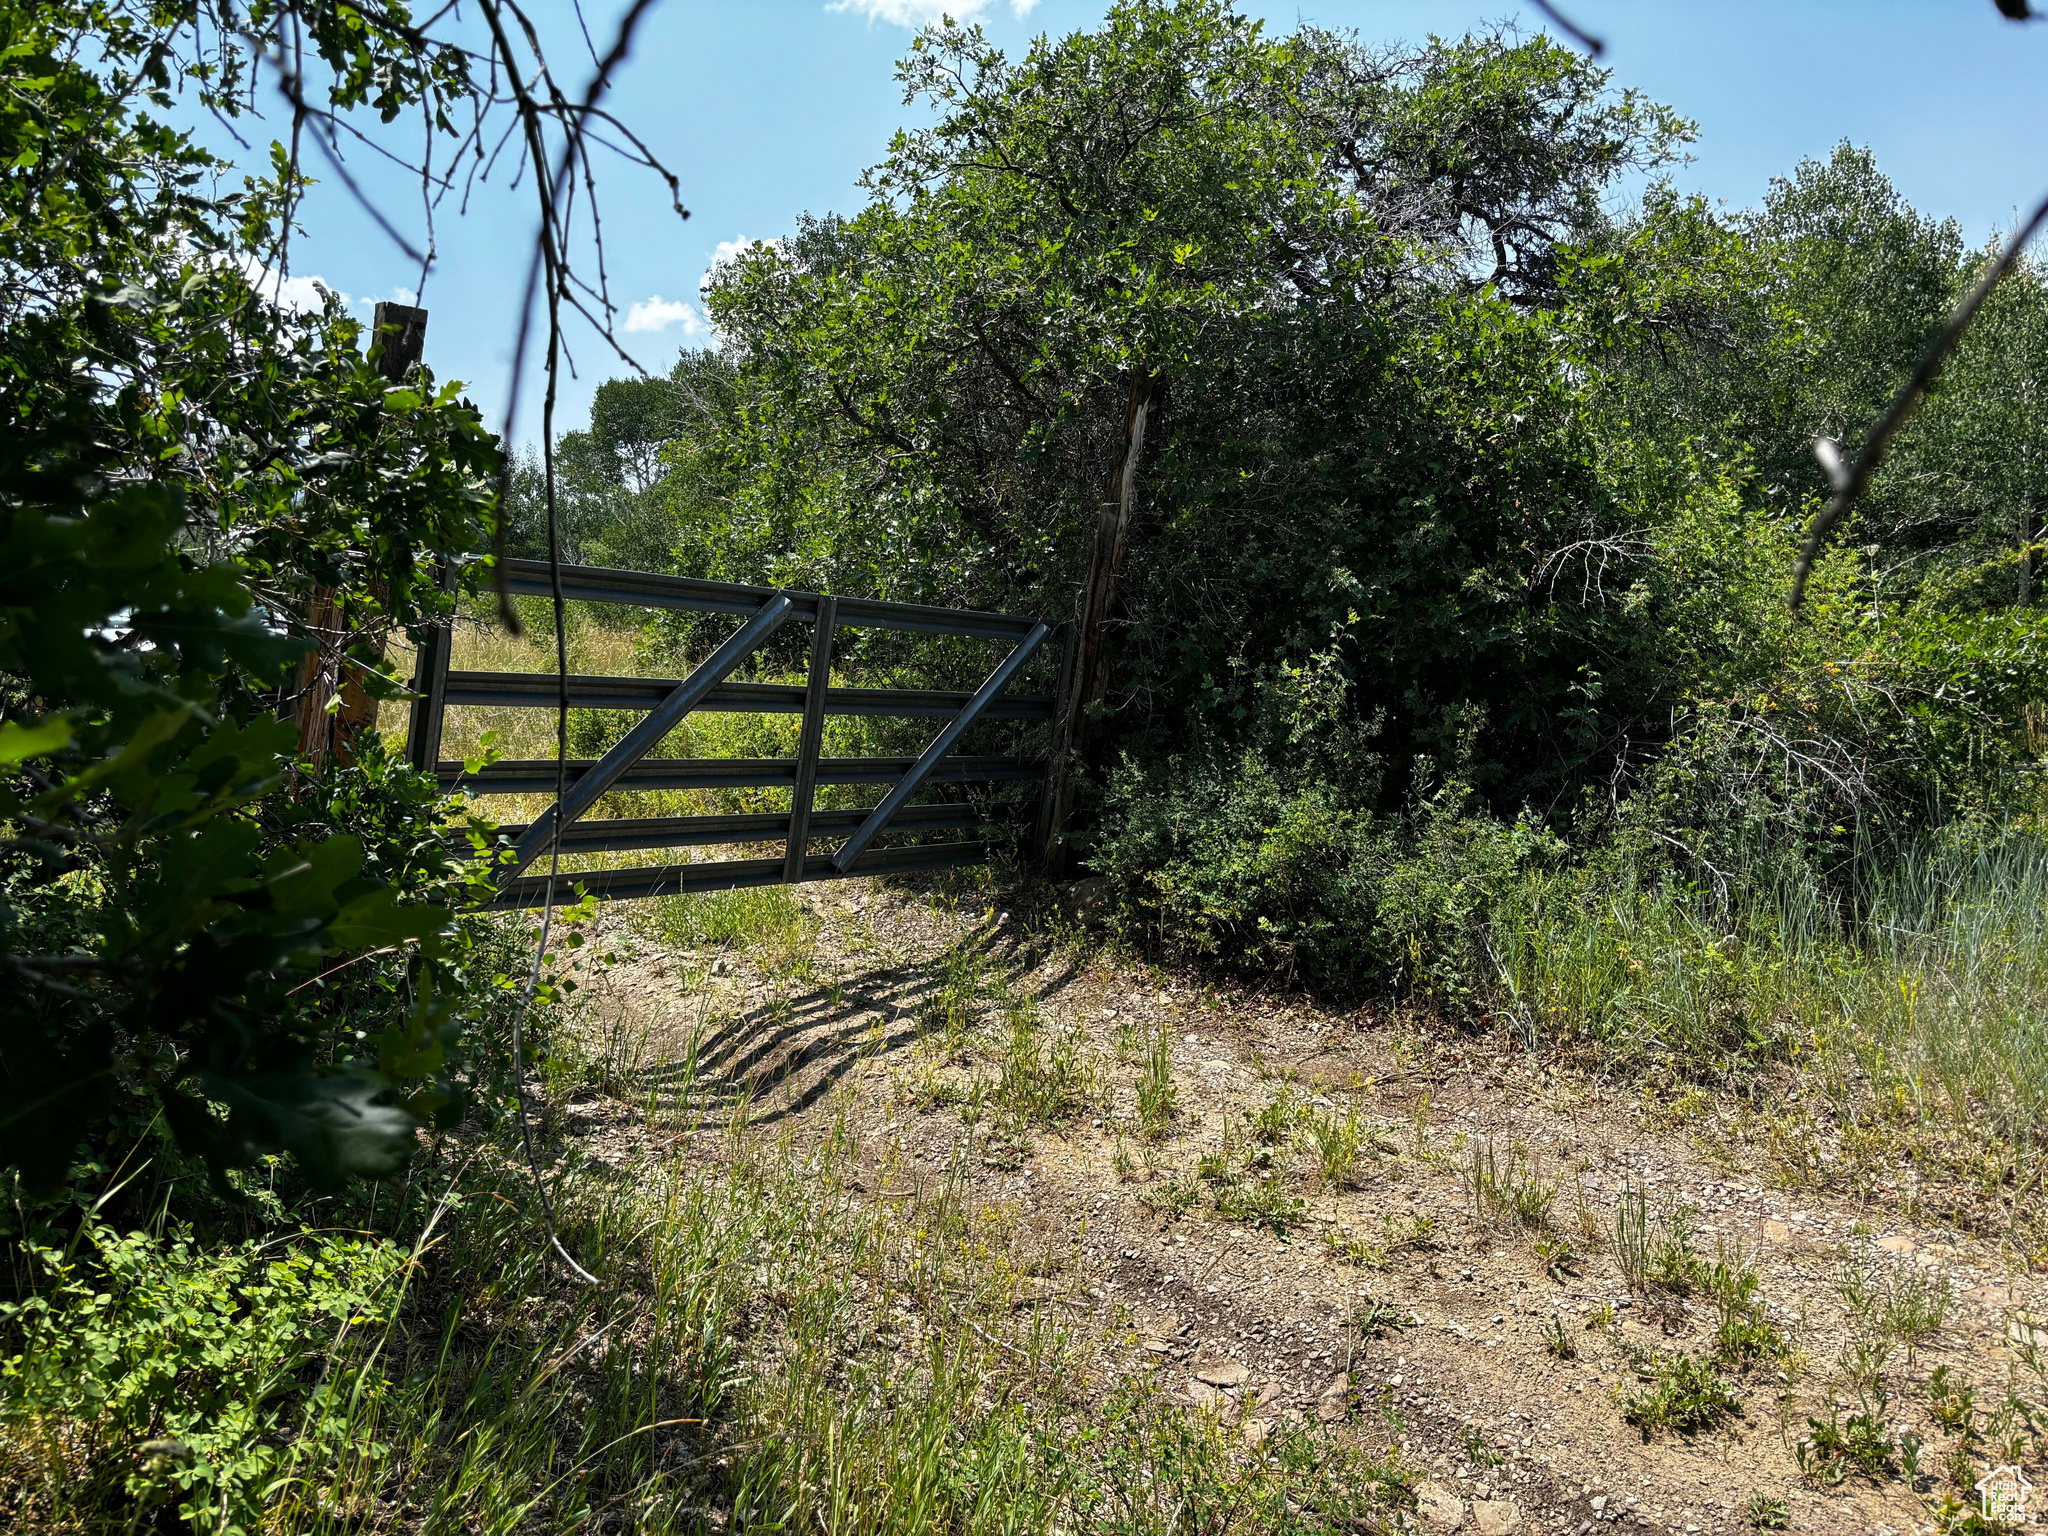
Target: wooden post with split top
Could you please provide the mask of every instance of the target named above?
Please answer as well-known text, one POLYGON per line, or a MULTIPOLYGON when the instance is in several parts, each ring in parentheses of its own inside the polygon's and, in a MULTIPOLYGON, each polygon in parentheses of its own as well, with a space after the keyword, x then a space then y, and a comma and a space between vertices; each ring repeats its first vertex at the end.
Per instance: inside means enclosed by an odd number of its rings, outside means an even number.
MULTIPOLYGON (((377 728, 378 703, 352 674, 346 655, 353 639, 339 592, 324 587, 313 594, 304 617, 303 631, 317 646, 301 663, 298 694, 299 751, 316 762, 330 752, 343 762, 354 759, 360 742, 377 728), (338 691, 340 703, 330 711, 329 705, 338 691)), ((401 383, 421 360, 428 314, 424 308, 379 301, 373 312, 371 358, 380 375, 393 384, 401 383)), ((389 634, 381 625, 366 637, 381 663, 389 634)), ((381 603, 389 597, 381 582, 372 584, 371 594, 381 603)))
POLYGON ((1079 620, 1053 725, 1039 828, 1039 854, 1047 873, 1057 877, 1065 866, 1064 834, 1072 815, 1076 793, 1074 770, 1086 748, 1089 708, 1105 698, 1108 685, 1107 633, 1119 588, 1137 490, 1138 470, 1149 418, 1157 410, 1162 385, 1156 376, 1133 376, 1129 385, 1123 451, 1112 473, 1108 496, 1100 510, 1087 581, 1081 596, 1079 620))

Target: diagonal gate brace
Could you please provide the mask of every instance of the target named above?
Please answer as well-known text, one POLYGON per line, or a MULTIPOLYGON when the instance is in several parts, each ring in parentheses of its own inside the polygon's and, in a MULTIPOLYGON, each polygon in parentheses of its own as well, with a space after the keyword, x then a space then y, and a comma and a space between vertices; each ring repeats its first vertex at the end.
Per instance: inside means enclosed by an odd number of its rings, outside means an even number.
POLYGON ((952 747, 1001 692, 1051 631, 1042 621, 1036 624, 1011 654, 1000 663, 965 707, 943 728, 934 742, 832 857, 832 866, 842 874, 849 871, 858 857, 887 826, 952 747))
POLYGON ((565 826, 588 810, 628 769, 656 745, 784 621, 793 606, 789 595, 777 593, 638 723, 631 731, 574 781, 558 803, 537 817, 515 843, 512 858, 498 873, 501 888, 550 846, 558 825, 565 826))

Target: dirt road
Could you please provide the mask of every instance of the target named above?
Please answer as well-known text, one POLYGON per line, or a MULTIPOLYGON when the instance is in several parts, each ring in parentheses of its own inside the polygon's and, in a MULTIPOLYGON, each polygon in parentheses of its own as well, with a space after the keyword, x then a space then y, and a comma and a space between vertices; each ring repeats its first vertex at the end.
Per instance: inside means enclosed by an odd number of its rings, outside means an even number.
MULTIPOLYGON (((803 890, 811 918, 797 948, 674 951, 624 908, 604 918, 616 964, 587 978, 587 1003, 637 1049, 640 1082, 691 1076, 709 1125, 742 1107, 756 1128, 850 1116, 877 1165, 958 1180, 1042 1238, 1047 1262, 1019 1305, 1056 1307, 1100 1333, 1102 1380, 1143 1372, 1185 1404, 1236 1426, 1250 1446, 1290 1418, 1400 1454, 1415 1470, 1421 1530, 1902 1532, 1931 1529, 1944 1495, 1975 1501, 1963 1477, 2008 1448, 2041 1484, 2041 1443, 2008 1403, 2044 1400, 2033 1343, 2048 1292, 1998 1241, 1935 1223, 1908 1166, 1888 1194, 1792 1186, 1758 1097, 1608 1079, 1567 1055, 1415 1018, 1321 1011, 1295 996, 1222 989, 1105 955, 1056 925, 996 907, 853 882, 803 890)), ((631 1159, 631 1126, 595 1114, 585 1137, 594 1156, 631 1159)))

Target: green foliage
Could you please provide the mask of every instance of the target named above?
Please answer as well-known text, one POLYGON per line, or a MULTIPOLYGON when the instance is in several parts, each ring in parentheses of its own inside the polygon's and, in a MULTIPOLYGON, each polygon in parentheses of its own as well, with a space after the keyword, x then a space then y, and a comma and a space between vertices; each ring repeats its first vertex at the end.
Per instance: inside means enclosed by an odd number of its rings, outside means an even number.
POLYGON ((1764 1360, 1783 1358, 1789 1347, 1783 1334, 1771 1321, 1760 1293, 1761 1279, 1753 1259, 1738 1246, 1725 1246, 1706 1273, 1705 1289, 1715 1305, 1714 1359, 1731 1369, 1740 1369, 1764 1360))
POLYGON ((1501 736, 1489 765, 1586 752, 1598 732, 1573 699, 1607 618, 1598 609, 1531 596, 1529 553, 1568 546, 1611 509, 1589 465, 1583 393, 1561 362, 1577 348, 1560 280, 1570 243, 1600 226, 1600 193, 1614 175, 1667 163, 1691 130, 1559 46, 1497 34, 1373 52, 1314 28, 1277 36, 1218 0, 1115 6, 1099 29, 1041 41, 1012 62, 969 27, 932 28, 901 69, 905 90, 934 104, 934 125, 898 136, 855 216, 807 219, 792 239, 746 251, 715 275, 708 301, 740 364, 732 415, 722 427, 733 503, 703 553, 718 573, 1058 613, 1068 607, 1135 381, 1156 379, 1164 394, 1147 458, 1144 550, 1130 568, 1132 627, 1121 641, 1112 733, 1142 740, 1147 763, 1209 744, 1280 752, 1268 728, 1291 711, 1304 729, 1297 747, 1339 766, 1339 812, 1375 801, 1345 764, 1378 708, 1388 797, 1400 802, 1417 752, 1447 769, 1471 718, 1501 736))
POLYGON ((1285 1148, 1293 1139, 1295 1130, 1302 1117, 1302 1111, 1289 1090, 1283 1085, 1263 1107, 1255 1111, 1245 1111, 1244 1116, 1253 1142, 1258 1146, 1268 1148, 1285 1148))
MULTIPOLYGON (((1094 718, 1080 854, 1115 880, 1120 937, 1139 947, 1354 992, 1687 1075, 1790 1062, 1853 1149, 1906 1122, 2006 1144, 1992 1183, 2020 1188, 2048 1106, 2039 756, 2048 308, 2035 266, 2001 288, 1791 618, 1782 604, 1795 533, 1824 489, 1812 437, 1855 442, 1978 262, 1847 145, 1731 215, 1657 185, 1616 213, 1616 179, 1669 164, 1691 129, 1564 48, 1499 32, 1376 51, 1314 28, 1272 33, 1219 0, 1130 3, 1013 61, 951 23, 915 43, 901 81, 934 110, 869 175, 865 205, 734 257, 709 296, 726 348, 599 391, 590 425, 554 445, 566 557, 1053 615, 1070 611, 1135 389, 1153 401, 1107 695, 1094 718)), ((316 767, 280 723, 312 594, 340 592, 356 676, 391 697, 375 638, 471 602, 499 450, 454 385, 382 378, 341 306, 289 317, 251 287, 301 188, 282 168, 227 194, 220 164, 162 119, 178 92, 235 115, 274 9, 199 9, 0 3, 0 403, 10 427, 0 458, 0 1155, 35 1206, 81 1158, 168 1128, 176 1201, 284 1232, 314 1183, 386 1171, 509 1067, 465 1049, 506 998, 517 926, 457 922, 482 836, 379 748, 316 767), (280 1149, 298 1154, 267 1190, 234 1171, 280 1149)), ((445 1288, 397 1311, 389 1248, 337 1238, 134 1237, 88 1222, 74 1252, 8 1237, 42 1289, 8 1315, 7 1444, 36 1448, 39 1497, 133 1524, 185 1505, 194 1524, 356 1527, 401 1491, 427 1526, 701 1522, 700 1494, 735 1526, 811 1528, 867 1507, 947 1530, 1050 1522, 1352 1530, 1403 1505, 1403 1471, 1282 1429, 1256 1455, 1131 1386, 1075 1423, 1055 1324, 987 1350, 1015 1299, 956 1269, 967 1215, 918 1197, 915 1252, 834 1182, 841 1146, 814 1160, 675 1171, 658 1196, 563 1172, 566 1234, 603 1283, 562 1302, 495 1173, 452 1227, 445 1288), (867 1350, 896 1304, 974 1331, 867 1350), (744 1285, 776 1298, 779 1349, 745 1364, 744 1285), (375 1324, 393 1365, 350 1355, 375 1324)), ((1782 1354, 1749 1260, 1699 1252, 1687 1214, 1625 1188, 1613 1248, 1629 1285, 1668 1316, 1710 1299, 1713 1359, 1639 1357, 1629 1422, 1690 1433, 1740 1410, 1722 1376, 1782 1354)), ((1000 1013, 990 1161, 1094 1102, 1093 1065, 961 952, 918 1012, 951 1054, 1000 1013)), ((1283 1095, 1147 1202, 1290 1230, 1305 1216, 1290 1161, 1304 1127, 1323 1184, 1353 1178, 1369 1137, 1355 1111, 1306 1116, 1283 1095)), ((1909 1271, 1849 1279, 1868 1332, 1843 1365, 1867 1401, 1811 1422, 1800 1463, 1821 1482, 1918 1466, 1877 1396, 1889 1350, 1938 1337, 1950 1299, 1909 1271)), ((292 7, 343 111, 448 113, 472 98, 464 54, 414 44, 401 17, 292 7)), ((810 966, 810 920, 775 891, 670 900, 656 914, 670 943, 736 947, 781 976, 810 966)), ((1554 1278, 1576 1261, 1534 1168, 1475 1145, 1468 1178, 1482 1215, 1533 1234, 1554 1278)), ((862 631, 839 660, 871 680, 933 682, 942 662, 926 639, 862 631)), ((2018 1447, 2035 1420, 2014 1391, 1987 1412, 1937 1372, 1936 1422, 2018 1447)), ((1169 1037, 1132 1038, 1142 1133, 1164 1140, 1176 1110, 1169 1037)), ((514 553, 544 552, 537 467, 517 466, 508 511, 514 553)), ((1370 1267, 1432 1239, 1421 1219, 1329 1248, 1370 1267)), ((786 751, 789 721, 693 726, 752 756, 786 751)), ((672 617, 636 648, 686 658, 706 632, 672 617)), ((578 711, 578 750, 601 750, 618 718, 578 711)), ((913 725, 837 725, 900 751, 913 725)), ((591 1077, 564 1055, 543 1092, 591 1077)))
POLYGON ((1382 1150, 1381 1138, 1377 1132, 1364 1124, 1359 1106, 1353 1103, 1340 1116, 1333 1111, 1309 1114, 1305 1122, 1309 1137, 1316 1150, 1319 1179, 1322 1184, 1342 1189, 1357 1179, 1361 1153, 1382 1150))
POLYGON ((1545 1273, 1552 1281, 1561 1285, 1578 1275, 1576 1267, 1584 1259, 1568 1236, 1552 1231, 1536 1238, 1532 1245, 1537 1256, 1543 1261, 1545 1273))
POLYGON ((1199 763, 1143 770, 1127 760, 1107 791, 1103 833, 1093 856, 1128 892, 1120 919, 1131 938, 1243 965, 1280 966, 1312 984, 1342 986, 1367 981, 1404 983, 1417 996, 1461 1007, 1496 976, 1480 928, 1493 897, 1558 850, 1555 841, 1527 822, 1501 823, 1466 809, 1464 787, 1453 783, 1405 817, 1339 807, 1328 784, 1277 770, 1249 755, 1230 765, 1199 763))
POLYGON ((1145 1055, 1136 1089, 1136 1100, 1140 1129, 1148 1141, 1163 1141, 1169 1133, 1177 1110, 1178 1088, 1173 1078, 1170 1031, 1162 1026, 1154 1034, 1145 1055))
POLYGON ((1086 1112, 1095 1098, 1096 1084, 1092 1063, 1084 1057, 1078 1030, 1046 1031, 1030 1009, 1012 1010, 995 1092, 996 1100, 1027 1124, 1060 1125, 1086 1112))
POLYGON ((715 947, 786 948, 807 938, 814 924, 801 904, 787 889, 771 886, 658 898, 653 906, 655 928, 667 942, 685 950, 715 947))
POLYGON ((1968 1440, 1976 1436, 1976 1410, 1974 1384, 1966 1377, 1957 1379, 1952 1376, 1952 1367, 1944 1363, 1930 1373, 1925 1389, 1931 1420, 1943 1430, 1968 1440))
POLYGON ((1197 1171, 1202 1182, 1208 1185, 1218 1215, 1283 1234, 1306 1220, 1306 1201, 1290 1190, 1284 1149, 1256 1139, 1246 1146, 1228 1131, 1220 1148, 1201 1157, 1197 1171))
POLYGON ((1201 1180, 1194 1173, 1153 1181, 1139 1189, 1136 1195, 1140 1202, 1170 1219, 1177 1219, 1188 1212, 1200 1201, 1203 1192, 1201 1180))
MULTIPOLYGON (((346 1447, 346 1420, 333 1414, 350 1378, 348 1361, 363 1352, 392 1317, 403 1254, 386 1242, 325 1234, 209 1249, 187 1232, 120 1234, 90 1219, 63 1250, 29 1244, 25 1253, 38 1272, 28 1300, 0 1308, 0 1321, 19 1351, 0 1361, 0 1424, 5 1426, 4 1480, 30 1482, 59 1523, 92 1522, 100 1509, 129 1502, 139 1515, 160 1508, 202 1532, 255 1530, 294 1460, 332 1456, 346 1447)), ((362 1444, 356 1453, 376 1456, 383 1448, 362 1444)))
MULTIPOLYGON (((1752 888, 1853 908, 1855 883, 1940 827, 2029 812, 2045 649, 2032 572, 2045 534, 2036 388, 2048 359, 2041 274, 2025 265, 1994 298, 1793 619, 1783 605, 1797 531, 1826 485, 1809 446, 1817 433, 1854 444, 1975 267, 1953 228, 1918 215, 1860 149, 1800 164, 1751 210, 1726 214, 1653 182, 1635 207, 1611 214, 1614 177, 1670 163, 1691 127, 1552 43, 1495 33, 1374 50, 1312 27, 1273 33, 1218 0, 1114 6, 1101 25, 1005 58, 971 27, 938 26, 917 39, 900 77, 935 113, 869 173, 866 205, 738 254, 716 273, 708 299, 729 345, 717 360, 687 353, 667 381, 619 381, 563 451, 570 480, 659 505, 684 568, 708 574, 1053 613, 1069 611, 1134 386, 1154 388, 1111 692, 1095 720, 1083 857, 1118 880, 1122 936, 1151 950, 1273 971, 1318 988, 1392 992, 1452 1015, 1510 1022, 1532 1042, 1557 1012, 1599 1035, 1691 1057, 1768 1056, 1779 1044, 1740 975, 1693 944, 1653 998, 1531 996, 1519 969, 1561 907, 1684 896, 1701 926, 1740 927, 1752 888)), ((858 665, 924 665, 922 641, 862 637, 858 665)))
POLYGON ((1416 1216, 1397 1222, 1390 1214, 1381 1217, 1381 1234, 1377 1240, 1347 1236, 1350 1229, 1324 1231, 1324 1246, 1332 1257, 1360 1267, 1384 1270, 1393 1255, 1403 1252, 1433 1250, 1439 1246, 1437 1222, 1428 1216, 1416 1216))
POLYGON ((1417 1319, 1402 1310, 1385 1298, 1369 1294, 1366 1299, 1354 1305, 1348 1318, 1349 1325, 1367 1341, 1379 1339, 1390 1330, 1404 1330, 1417 1326, 1417 1319))
POLYGON ((1472 1141, 1464 1177, 1478 1217, 1487 1222, 1539 1233, 1547 1229, 1557 1192, 1555 1183, 1544 1179, 1532 1161, 1513 1149, 1502 1159, 1491 1140, 1472 1141))
POLYGON ((1636 1351, 1631 1362, 1632 1373, 1643 1386, 1634 1392, 1616 1389, 1624 1420, 1642 1430, 1646 1440, 1657 1428, 1690 1434, 1741 1414, 1741 1404, 1732 1387, 1707 1364, 1681 1352, 1660 1358, 1650 1351, 1636 1351))
POLYGON ((1746 1525, 1757 1530, 1783 1530, 1789 1525, 1789 1512, 1783 1499, 1755 1491, 1743 1502, 1742 1517, 1746 1525))
MULTIPOLYGON (((1693 1239, 1693 1211, 1681 1203, 1653 1211, 1644 1187, 1625 1180, 1613 1217, 1613 1254, 1627 1284, 1637 1295, 1660 1291, 1681 1299, 1707 1285, 1710 1272, 1693 1239)), ((1724 1266, 1722 1278, 1725 1291, 1732 1295, 1742 1291, 1739 1271, 1731 1274, 1724 1266)))
POLYGON ((428 989, 383 1029, 363 1067, 351 1073, 317 1069, 323 1022, 298 1002, 294 978, 336 951, 418 945, 431 962, 450 923, 445 909, 401 902, 393 882, 363 878, 363 839, 347 831, 304 842, 250 814, 280 788, 295 729, 249 709, 246 683, 273 680, 290 648, 263 632, 240 573, 227 565, 194 566, 174 543, 186 518, 175 487, 80 492, 65 460, 24 454, 5 467, 7 571, 0 598, 12 621, 0 645, 0 668, 45 707, 38 722, 15 736, 32 777, 0 787, 0 812, 29 831, 8 849, 16 869, 4 911, 16 1022, 2 1051, 13 1106, 0 1122, 0 1153, 38 1192, 57 1186, 82 1135, 114 1113, 123 1088, 157 1098, 179 1140, 224 1167, 288 1147, 321 1179, 390 1171, 408 1149, 414 1114, 377 1100, 408 1079, 439 1082, 412 1095, 411 1110, 431 1115, 452 1102, 452 1010, 428 989), (35 930, 56 920, 51 905, 71 907, 63 950, 37 952, 35 930), (92 894, 82 903, 46 891, 58 874, 92 894), (69 982, 69 975, 100 980, 91 992, 69 982))
POLYGON ((1946 1322, 1954 1297, 1947 1277, 1931 1274, 1917 1265, 1900 1264, 1893 1267, 1877 1324, 1887 1336, 1907 1346, 1909 1358, 1918 1348, 1932 1342, 1946 1322))
MULTIPOLYGON (((705 545, 717 540, 718 499, 728 486, 708 443, 732 407, 732 365, 722 352, 685 350, 665 378, 637 377, 604 381, 595 393, 589 428, 563 434, 555 451, 557 534, 562 559, 637 571, 679 569, 698 575, 711 568, 705 545)), ((509 553, 526 559, 547 557, 545 477, 538 455, 529 454, 516 464, 506 503, 509 553)), ((616 624, 639 622, 631 610, 599 606, 598 622, 616 624)), ((694 635, 697 626, 687 615, 670 617, 676 635, 694 635)))
POLYGON ((1841 1404, 1829 1397, 1827 1419, 1807 1418, 1808 1433, 1795 1447, 1795 1457, 1805 1478, 1821 1486, 1839 1486, 1854 1469, 1873 1479, 1879 1479, 1892 1468, 1900 1443, 1885 1418, 1887 1401, 1880 1387, 1874 1399, 1859 1402, 1858 1411, 1843 1420, 1841 1404))
MULTIPOLYGON (((179 100, 238 115, 260 21, 231 5, 202 28, 191 6, 80 6, 0 5, 0 350, 0 409, 10 426, 0 457, 0 821, 0 1011, 0 1165, 17 1171, 32 1198, 57 1191, 74 1156, 152 1116, 218 1173, 288 1149, 323 1183, 396 1169, 422 1121, 447 1120, 462 1094, 461 1037, 499 994, 442 903, 465 885, 432 793, 368 751, 355 768, 296 763, 293 666, 309 647, 293 637, 318 592, 339 591, 345 626, 366 639, 336 661, 376 697, 400 692, 370 639, 450 613, 435 556, 466 564, 483 543, 498 450, 470 404, 424 369, 393 386, 336 300, 305 316, 276 309, 251 285, 302 187, 283 152, 238 193, 220 193, 226 167, 163 118, 179 100), (314 984, 336 962, 385 955, 371 986, 314 984)), ((443 107, 469 89, 462 55, 422 45, 405 24, 322 12, 304 21, 338 108, 443 107)))
POLYGON ((1543 1334, 1546 1351, 1554 1358, 1565 1361, 1575 1360, 1578 1356, 1578 1347, 1565 1332, 1560 1318, 1553 1316, 1543 1334))

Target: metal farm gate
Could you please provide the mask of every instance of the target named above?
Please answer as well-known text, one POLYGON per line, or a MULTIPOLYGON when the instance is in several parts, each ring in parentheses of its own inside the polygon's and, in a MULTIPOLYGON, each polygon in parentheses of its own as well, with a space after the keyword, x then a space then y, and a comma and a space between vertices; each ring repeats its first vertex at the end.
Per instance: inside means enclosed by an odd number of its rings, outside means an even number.
MULTIPOLYGON (((1039 784, 1034 848, 1049 841, 1075 648, 1066 628, 1060 697, 1017 697, 1004 692, 1054 630, 1031 618, 794 592, 597 567, 565 566, 559 572, 563 599, 739 616, 737 629, 683 680, 571 675, 566 682, 571 707, 646 712, 640 722, 598 759, 569 761, 567 794, 530 824, 503 828, 515 851, 499 875, 495 907, 527 907, 544 903, 547 881, 522 872, 547 851, 559 821, 564 855, 782 841, 783 857, 573 872, 559 879, 604 900, 958 867, 986 862, 997 844, 980 838, 876 848, 884 833, 927 833, 981 828, 984 820, 966 803, 909 803, 928 784, 1033 781, 1039 784), (1013 642, 1013 647, 975 692, 832 687, 829 679, 835 634, 841 628, 867 628, 1013 642), (691 711, 801 714, 797 756, 777 759, 672 759, 647 756, 691 711), (730 788, 783 787, 792 793, 788 813, 584 820, 585 813, 608 791, 730 788), (826 758, 820 754, 827 715, 927 717, 946 721, 921 757, 826 758), (813 625, 806 685, 732 682, 727 678, 785 622, 813 625), (1049 747, 1040 758, 950 756, 970 726, 981 720, 1044 721, 1049 747), (819 785, 892 785, 872 810, 814 810, 819 785), (839 839, 831 853, 811 854, 811 841, 839 839)), ((409 739, 412 766, 468 794, 554 794, 558 765, 554 760, 500 761, 471 774, 463 763, 439 760, 444 711, 451 704, 555 710, 560 692, 555 674, 450 671, 450 631, 436 628, 418 651, 409 739)), ((554 591, 546 561, 506 561, 506 586, 514 596, 550 596, 554 591)))

